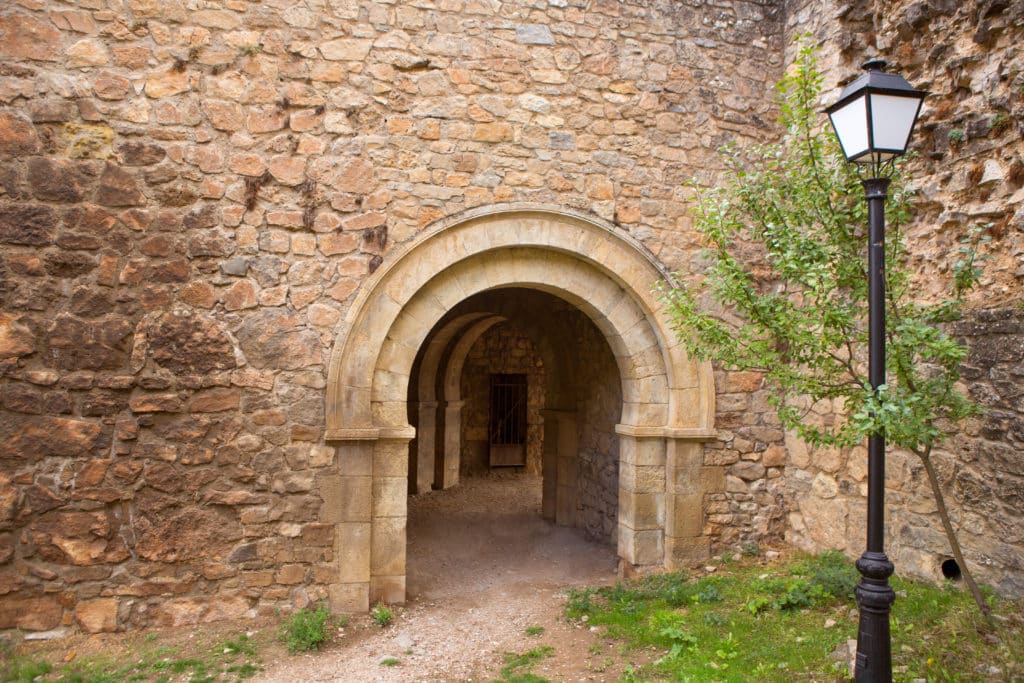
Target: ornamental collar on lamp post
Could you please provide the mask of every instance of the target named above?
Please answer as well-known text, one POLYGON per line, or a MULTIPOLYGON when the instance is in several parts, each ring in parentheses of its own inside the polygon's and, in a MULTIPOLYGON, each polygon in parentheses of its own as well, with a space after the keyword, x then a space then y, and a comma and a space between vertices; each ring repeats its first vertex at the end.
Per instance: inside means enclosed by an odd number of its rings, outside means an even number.
POLYGON ((828 115, 848 161, 871 166, 872 177, 879 175, 879 166, 905 153, 911 133, 918 117, 923 99, 929 94, 925 91, 915 90, 901 75, 884 73, 886 62, 880 59, 873 59, 864 63, 865 73, 845 87, 838 101, 825 110, 828 115))

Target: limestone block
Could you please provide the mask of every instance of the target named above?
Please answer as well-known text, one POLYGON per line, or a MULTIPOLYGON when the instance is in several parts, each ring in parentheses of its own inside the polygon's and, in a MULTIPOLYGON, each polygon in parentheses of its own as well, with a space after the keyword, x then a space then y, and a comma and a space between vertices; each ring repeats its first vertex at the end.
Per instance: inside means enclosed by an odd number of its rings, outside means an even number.
POLYGON ((369 611, 370 605, 369 591, 370 587, 369 581, 364 582, 342 583, 328 585, 328 601, 332 612, 339 613, 365 613, 369 611))
POLYGON ((373 471, 373 456, 374 446, 372 442, 362 441, 349 441, 340 443, 336 448, 339 467, 341 472, 349 476, 370 476, 373 471))
POLYGON ((664 524, 664 503, 665 497, 663 493, 634 493, 625 491, 620 488, 618 494, 618 514, 620 524, 624 524, 635 530, 646 529, 660 529, 664 524))
POLYGON ((332 475, 318 476, 316 488, 323 500, 319 515, 319 521, 327 523, 340 522, 368 522, 371 517, 371 500, 372 480, 370 476, 332 475))
POLYGON ((677 569, 706 562, 710 555, 710 539, 706 537, 675 537, 665 539, 665 569, 677 569))
POLYGON ((665 491, 665 472, 664 468, 653 466, 640 466, 620 461, 619 480, 619 488, 628 492, 641 493, 656 493, 665 491))
POLYGON ((371 401, 384 402, 404 402, 408 394, 409 376, 405 374, 388 370, 378 370, 374 372, 373 387, 371 395, 371 401))
POLYGON ((664 468, 666 461, 666 445, 663 438, 638 438, 625 435, 620 435, 620 460, 639 466, 650 466, 664 468))
POLYGON ((372 576, 398 576, 404 574, 406 559, 406 517, 381 517, 373 519, 372 532, 372 546, 370 568, 372 576))
POLYGON ((370 599, 371 603, 383 602, 386 604, 404 604, 406 596, 406 577, 402 575, 400 576, 375 576, 371 579, 370 586, 370 599))
POLYGON ((408 441, 397 439, 380 439, 373 444, 373 474, 374 478, 385 477, 408 477, 408 441))
POLYGON ((388 477, 384 478, 374 477, 372 488, 372 515, 375 520, 380 517, 405 517, 407 512, 408 486, 408 477, 388 477))
POLYGON ((688 495, 676 495, 671 497, 671 510, 667 520, 665 529, 666 537, 694 537, 702 535, 704 518, 703 509, 704 494, 697 493, 688 495))
POLYGON ((667 424, 669 420, 669 403, 643 403, 629 402, 623 404, 623 414, 621 420, 624 424, 631 424, 639 426, 658 426, 667 424))
POLYGON ((627 563, 640 566, 651 566, 662 565, 664 558, 664 534, 661 529, 636 531, 621 523, 618 527, 618 548, 619 556, 627 563))
POLYGON ((670 478, 672 489, 675 493, 687 494, 701 491, 704 484, 703 475, 703 457, 701 443, 673 440, 668 446, 669 455, 668 460, 667 474, 670 478))
POLYGON ((407 403, 403 400, 371 400, 371 413, 374 423, 382 427, 397 428, 407 425, 407 403))
POLYGON ((849 510, 847 501, 841 498, 834 498, 826 501, 810 495, 799 499, 798 506, 802 516, 807 535, 814 543, 816 547, 845 550, 847 542, 847 522, 849 510))
POLYGON ((372 533, 370 523, 346 523, 337 524, 335 549, 338 560, 338 574, 340 581, 347 583, 369 581, 372 533))

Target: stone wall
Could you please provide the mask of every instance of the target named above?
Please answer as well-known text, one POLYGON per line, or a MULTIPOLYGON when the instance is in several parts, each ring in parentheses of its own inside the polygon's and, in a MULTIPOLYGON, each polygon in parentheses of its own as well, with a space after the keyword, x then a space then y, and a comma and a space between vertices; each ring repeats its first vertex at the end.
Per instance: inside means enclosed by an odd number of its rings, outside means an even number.
MULTIPOLYGON (((907 236, 915 263, 923 265, 950 251, 970 224, 987 224, 991 257, 968 337, 981 345, 998 323, 984 308, 1020 303, 1022 209, 1020 6, 1003 2, 939 3, 789 2, 787 24, 780 3, 767 1, 501 0, 266 0, 260 3, 129 0, 16 0, 0 7, 0 590, 0 628, 114 630, 151 623, 185 623, 290 608, 324 596, 345 555, 320 495, 337 479, 334 449, 323 442, 326 363, 343 317, 369 276, 436 219, 473 207, 522 200, 594 212, 642 242, 667 267, 685 272, 700 265, 684 182, 696 175, 711 184, 722 169, 715 149, 724 142, 750 144, 776 135, 770 89, 785 61, 784 37, 806 29, 823 43, 829 84, 852 73, 871 44, 894 54, 908 79, 936 92, 922 119, 921 153, 911 173, 921 191, 920 217, 907 236)), ((702 475, 727 491, 704 501, 706 529, 720 548, 777 535, 788 504, 792 539, 816 547, 854 535, 861 496, 857 457, 808 453, 791 440, 789 465, 782 470, 782 441, 753 376, 718 373, 721 440, 708 447, 702 475), (808 493, 834 507, 843 533, 815 528, 798 503, 808 493)), ((1016 511, 1017 463, 991 443, 1017 443, 990 425, 970 436, 980 472, 1004 457, 999 510, 1016 511)), ((1020 417, 1010 368, 997 364, 970 381, 1000 391, 996 411, 1011 436, 1020 417)), ((994 553, 987 578, 1005 583, 1013 570, 1004 552, 994 553)), ((896 547, 919 548, 921 544, 899 532, 896 547)), ((965 496, 965 514, 978 512, 973 493, 965 496)), ((942 278, 921 278, 923 294, 942 278)))
MULTIPOLYGON (((983 581, 1010 595, 1024 595, 1021 568, 1024 462, 1020 456, 1022 415, 1020 306, 1024 298, 1024 60, 1019 46, 1024 38, 1024 5, 1001 2, 873 2, 869 0, 788 3, 787 35, 809 31, 821 49, 826 84, 825 101, 835 99, 837 81, 854 77, 867 56, 882 55, 915 86, 931 91, 912 142, 916 155, 907 166, 907 175, 918 194, 913 222, 903 238, 917 276, 915 295, 929 301, 948 291, 948 272, 960 242, 974 228, 981 228, 985 237, 982 285, 970 298, 967 318, 949 328, 972 348, 964 370, 964 386, 982 407, 983 415, 962 425, 935 456, 948 503, 969 563, 983 581)), ((790 510, 787 539, 805 548, 835 547, 853 556, 861 554, 865 541, 866 449, 856 448, 849 452, 811 450, 794 438, 787 438, 789 458, 785 476, 790 510)), ((887 477, 887 548, 900 573, 936 578, 949 551, 921 465, 913 455, 890 450, 887 477)))
POLYGON ((17 0, 0 7, 0 393, 3 397, 0 448, 0 628, 113 630, 148 623, 185 623, 296 606, 321 597, 337 570, 331 511, 322 510, 320 491, 333 480, 334 450, 322 443, 325 366, 340 321, 365 278, 434 219, 477 205, 524 200, 594 211, 641 240, 670 267, 686 269, 697 246, 688 231, 686 178, 719 168, 713 149, 725 141, 752 142, 772 132, 768 92, 781 64, 780 15, 773 2, 705 2, 430 0, 412 3, 344 0, 185 3, 142 0, 17 0))

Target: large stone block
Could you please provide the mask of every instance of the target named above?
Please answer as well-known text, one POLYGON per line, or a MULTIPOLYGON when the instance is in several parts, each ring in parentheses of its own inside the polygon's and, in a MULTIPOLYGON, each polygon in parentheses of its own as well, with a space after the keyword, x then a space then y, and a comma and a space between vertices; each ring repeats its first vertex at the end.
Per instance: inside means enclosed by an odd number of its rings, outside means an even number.
POLYGON ((665 565, 667 569, 677 569, 704 563, 710 556, 710 539, 706 537, 666 537, 665 542, 665 565))
POLYGON ((51 207, 43 205, 15 204, 0 205, 0 243, 31 246, 41 246, 49 244, 53 241, 59 221, 58 215, 51 207))
POLYGON ((699 493, 687 495, 676 495, 672 497, 672 508, 669 512, 665 527, 666 537, 696 537, 702 534, 704 517, 703 507, 704 495, 699 493))
POLYGON ((406 517, 383 517, 373 519, 371 560, 370 567, 372 576, 404 576, 406 559, 406 517))
POLYGON ((316 489, 324 502, 320 507, 319 520, 323 522, 369 522, 371 517, 372 478, 368 476, 322 475, 317 479, 316 489))
POLYGON ((408 488, 408 477, 374 477, 372 487, 372 514, 374 518, 383 517, 405 517, 407 510, 408 488))
POLYGON ((118 620, 119 600, 115 598, 100 598, 79 602, 75 607, 74 617, 76 622, 86 633, 113 632, 118 630, 118 620))
POLYGON ((370 522, 360 523, 345 522, 337 525, 335 553, 338 559, 338 571, 339 581, 346 583, 357 583, 368 582, 370 578, 372 531, 370 522))
POLYGON ((328 586, 328 600, 331 610, 336 613, 366 613, 369 609, 370 603, 369 592, 371 583, 367 582, 343 583, 332 584, 328 586))
POLYGON ((663 527, 665 518, 664 503, 665 495, 661 493, 632 493, 620 489, 618 495, 618 513, 620 523, 626 525, 635 530, 648 529, 659 529, 663 527))
POLYGON ((6 596, 0 602, 0 628, 5 629, 16 628, 31 631, 42 631, 56 628, 62 623, 63 609, 57 596, 44 595, 36 597, 18 597, 6 596))
POLYGON ((0 312, 0 358, 14 358, 31 354, 35 349, 35 336, 22 315, 0 312))
POLYGON ((406 576, 376 576, 371 579, 370 586, 370 601, 375 604, 379 601, 389 604, 404 604, 406 597, 406 576))
POLYGON ((664 560, 664 533, 661 529, 636 531, 621 523, 618 527, 618 549, 620 557, 629 564, 636 566, 661 566, 664 560))
POLYGON ((98 423, 66 418, 42 416, 24 417, 11 415, 0 418, 0 424, 7 436, 0 444, 0 457, 24 458, 31 460, 52 456, 80 456, 91 452, 109 441, 104 439, 104 428, 98 423))

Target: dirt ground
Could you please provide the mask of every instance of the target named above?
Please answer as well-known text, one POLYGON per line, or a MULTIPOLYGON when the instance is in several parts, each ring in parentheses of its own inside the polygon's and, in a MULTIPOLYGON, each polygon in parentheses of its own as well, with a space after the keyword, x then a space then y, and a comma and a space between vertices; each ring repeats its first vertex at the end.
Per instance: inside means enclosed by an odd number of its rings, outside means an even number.
MULTIPOLYGON (((174 653, 172 659, 208 659, 227 642, 247 633, 262 671, 253 680, 263 683, 486 682, 500 679, 506 653, 522 653, 545 646, 554 651, 528 671, 553 682, 617 681, 628 662, 618 646, 585 624, 567 622, 563 616, 566 588, 614 583, 617 561, 612 547, 586 540, 579 531, 551 525, 540 518, 541 478, 526 475, 467 479, 454 489, 409 498, 407 605, 394 607, 395 621, 385 629, 374 625, 368 615, 351 615, 349 623, 322 652, 289 655, 278 635, 280 626, 276 620, 246 620, 110 634, 81 634, 51 640, 22 642, 13 649, 13 655, 49 662, 57 668, 46 680, 58 679, 60 667, 99 662, 102 670, 116 669, 160 647, 174 653)), ((162 678, 179 683, 193 678, 187 671, 162 678)), ((0 640, 0 669, 11 648, 0 640)), ((646 658, 643 653, 633 653, 628 658, 646 658)), ((153 680, 168 672, 151 674, 153 680)))
POLYGON ((356 627, 342 637, 339 645, 319 654, 270 661, 257 681, 405 682, 422 681, 489 681, 499 677, 505 652, 521 653, 542 646, 554 647, 553 655, 534 666, 533 673, 553 681, 617 681, 626 662, 613 648, 585 625, 567 623, 562 615, 566 587, 605 584, 615 581, 616 558, 612 547, 587 541, 578 531, 554 526, 540 519, 541 479, 523 476, 468 479, 455 489, 410 497, 409 502, 407 603, 390 628, 356 627), (541 635, 527 635, 527 627, 543 627, 541 635), (381 663, 388 659, 399 660, 393 667, 381 663))

